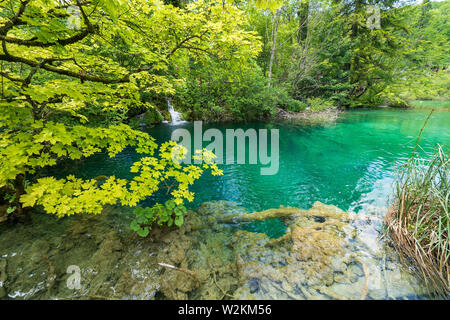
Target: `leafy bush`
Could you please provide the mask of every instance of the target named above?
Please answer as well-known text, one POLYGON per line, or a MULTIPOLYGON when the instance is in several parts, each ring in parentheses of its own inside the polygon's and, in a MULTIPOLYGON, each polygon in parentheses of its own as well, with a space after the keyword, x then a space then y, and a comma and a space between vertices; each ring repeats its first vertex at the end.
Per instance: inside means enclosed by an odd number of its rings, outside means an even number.
POLYGON ((165 224, 170 227, 174 224, 178 227, 182 226, 184 222, 184 216, 187 212, 187 210, 183 204, 178 204, 173 200, 167 200, 164 205, 158 203, 152 207, 139 207, 134 210, 134 213, 136 217, 130 224, 131 229, 135 231, 140 237, 147 237, 151 229, 154 224, 161 226, 165 224))
POLYGON ((317 98, 311 98, 307 100, 307 102, 310 108, 309 111, 314 112, 323 111, 329 109, 334 109, 335 107, 333 100, 329 99, 317 98))
POLYGON ((239 66, 243 69, 247 69, 247 72, 241 70, 239 73, 233 73, 229 70, 216 64, 212 64, 212 66, 195 64, 191 69, 185 71, 187 75, 184 81, 177 84, 175 100, 174 104, 178 110, 188 115, 188 119, 192 120, 221 121, 228 121, 232 120, 245 121, 257 120, 270 118, 276 114, 278 109, 282 109, 297 112, 306 109, 306 104, 292 98, 287 89, 283 86, 274 84, 268 88, 267 80, 262 71, 251 61, 239 66))
POLYGON ((450 100, 450 70, 444 70, 439 72, 424 76, 411 83, 408 83, 408 85, 404 85, 399 91, 398 95, 407 100, 450 100))
POLYGON ((284 86, 279 85, 275 85, 271 87, 264 90, 264 97, 261 97, 261 105, 267 105, 266 109, 267 108, 271 107, 275 109, 279 108, 285 110, 293 112, 297 112, 305 110, 307 106, 305 103, 298 100, 292 98, 288 91, 284 86))
POLYGON ((292 98, 284 87, 274 85, 268 89, 265 79, 260 75, 255 75, 254 79, 250 77, 239 83, 229 85, 220 89, 216 88, 222 86, 218 83, 210 83, 202 82, 201 87, 192 83, 188 83, 185 88, 179 90, 177 106, 181 106, 181 110, 188 114, 191 120, 196 120, 200 119, 210 121, 242 120, 246 121, 266 119, 275 115, 278 109, 282 109, 294 112, 302 111, 306 109, 306 104, 292 98))
POLYGON ((307 106, 307 105, 305 102, 293 99, 289 102, 289 103, 286 109, 287 110, 293 112, 300 112, 306 110, 307 106))

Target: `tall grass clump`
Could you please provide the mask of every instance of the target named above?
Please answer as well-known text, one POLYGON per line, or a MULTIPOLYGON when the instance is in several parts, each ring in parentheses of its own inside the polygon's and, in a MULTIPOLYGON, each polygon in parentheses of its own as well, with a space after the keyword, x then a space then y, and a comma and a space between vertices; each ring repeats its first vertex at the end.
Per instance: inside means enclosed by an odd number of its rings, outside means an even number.
POLYGON ((403 258, 412 263, 430 291, 444 298, 448 298, 450 294, 450 241, 449 237, 450 229, 449 201, 450 197, 449 184, 449 156, 439 144, 430 158, 426 159, 421 159, 414 154, 405 165, 395 186, 395 201, 385 218, 385 223, 388 232, 397 250, 403 258))

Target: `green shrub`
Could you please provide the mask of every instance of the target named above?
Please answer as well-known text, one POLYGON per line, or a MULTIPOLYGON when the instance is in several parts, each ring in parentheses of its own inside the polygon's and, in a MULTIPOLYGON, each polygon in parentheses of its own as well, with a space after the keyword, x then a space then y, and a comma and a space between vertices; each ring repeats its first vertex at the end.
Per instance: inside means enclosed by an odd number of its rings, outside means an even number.
POLYGON ((305 102, 293 99, 290 101, 289 102, 287 108, 288 111, 293 112, 300 112, 306 110, 307 106, 307 105, 305 102))
POLYGON ((208 68, 198 66, 193 69, 182 83, 178 83, 174 104, 178 110, 188 115, 187 119, 192 120, 221 121, 248 121, 266 119, 275 115, 278 109, 282 109, 297 112, 306 109, 306 104, 292 98, 288 91, 284 86, 273 84, 269 87, 262 71, 256 66, 247 72, 240 74, 238 78, 227 70, 217 70, 213 72, 208 68))
POLYGON ((130 225, 131 229, 136 232, 139 236, 144 237, 148 236, 151 229, 154 224, 161 226, 165 224, 170 228, 174 224, 179 227, 183 226, 184 220, 184 216, 187 212, 187 211, 184 205, 177 205, 174 200, 167 200, 164 205, 159 204, 159 203, 152 207, 139 207, 134 210, 135 217, 132 221, 130 225))
POLYGON ((396 83, 388 87, 380 95, 388 101, 396 103, 396 98, 403 101, 426 100, 433 100, 446 101, 450 100, 450 70, 442 70, 436 73, 434 72, 427 74, 418 76, 414 78, 404 80, 400 80, 396 83))
POLYGON ((334 109, 335 107, 333 100, 329 99, 317 98, 309 98, 307 101, 308 104, 310 109, 308 110, 311 112, 315 112, 322 111, 330 109, 334 109))

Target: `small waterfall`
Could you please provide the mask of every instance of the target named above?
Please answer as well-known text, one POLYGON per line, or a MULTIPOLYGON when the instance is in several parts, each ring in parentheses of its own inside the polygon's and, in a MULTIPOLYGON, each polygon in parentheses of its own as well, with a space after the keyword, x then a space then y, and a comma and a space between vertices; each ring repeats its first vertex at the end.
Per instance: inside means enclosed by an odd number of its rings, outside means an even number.
POLYGON ((183 122, 182 120, 182 116, 180 112, 175 111, 172 105, 170 100, 168 98, 167 100, 168 106, 168 110, 171 116, 172 122, 170 123, 175 124, 177 124, 183 122))

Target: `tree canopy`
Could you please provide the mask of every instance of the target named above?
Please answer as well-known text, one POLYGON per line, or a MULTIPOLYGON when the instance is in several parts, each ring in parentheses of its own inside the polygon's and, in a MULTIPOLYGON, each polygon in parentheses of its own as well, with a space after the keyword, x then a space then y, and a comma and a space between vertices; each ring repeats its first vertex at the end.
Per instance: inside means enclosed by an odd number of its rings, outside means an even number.
MULTIPOLYGON (((158 157, 145 157, 131 169, 139 174, 132 182, 110 177, 102 183, 96 180, 83 181, 72 176, 59 180, 52 177, 41 178, 34 183, 27 184, 28 179, 40 169, 55 165, 63 158, 79 159, 104 150, 112 157, 128 146, 135 146, 137 152, 152 156, 158 147, 149 135, 118 121, 101 126, 95 125, 82 111, 96 107, 104 113, 122 113, 137 107, 153 108, 151 104, 142 101, 141 94, 151 91, 162 94, 173 93, 172 80, 167 71, 182 60, 203 61, 216 57, 236 64, 258 53, 257 35, 240 27, 246 22, 240 11, 234 6, 203 2, 191 3, 184 10, 156 1, 141 1, 99 0, 89 1, 11 0, 2 2, 0 34, 2 45, 1 55, 2 97, 0 106, 1 150, 0 184, 14 192, 16 207, 43 205, 47 212, 61 216, 79 212, 100 213, 102 205, 120 202, 127 205, 134 205, 157 190, 161 181, 174 178, 180 186, 171 192, 178 202, 182 198, 193 199, 188 188, 204 169, 191 166, 183 169, 176 163, 171 162, 171 145, 161 145, 158 157)), ((216 175, 220 172, 211 161, 211 155, 204 151, 205 169, 211 168, 216 175)))

